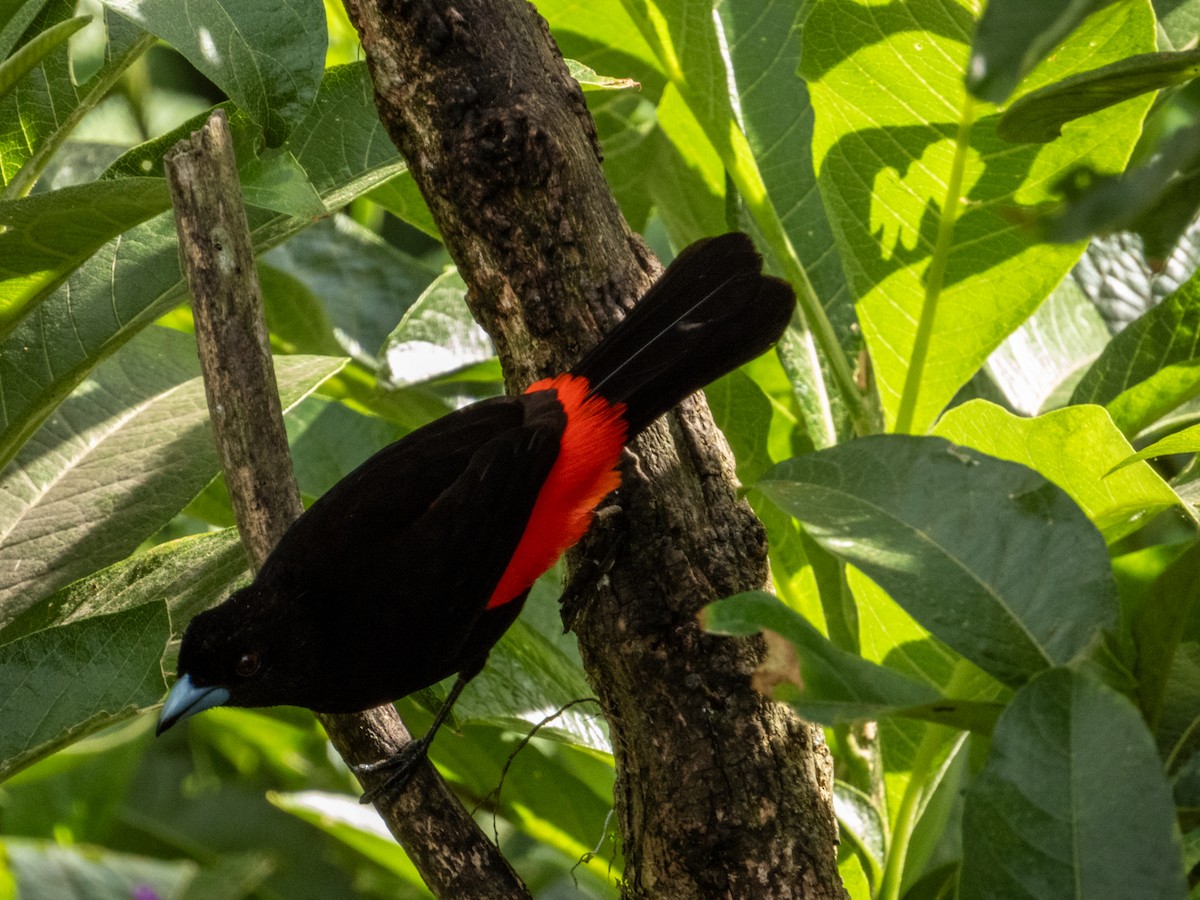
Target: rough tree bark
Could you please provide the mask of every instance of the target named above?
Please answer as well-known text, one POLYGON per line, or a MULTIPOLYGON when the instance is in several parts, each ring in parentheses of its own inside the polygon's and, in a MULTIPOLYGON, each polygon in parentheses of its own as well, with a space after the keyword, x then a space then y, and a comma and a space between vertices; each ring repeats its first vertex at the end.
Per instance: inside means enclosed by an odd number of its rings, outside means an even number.
MULTIPOLYGON (((643 435, 626 470, 617 525, 595 530, 573 562, 617 539, 617 556, 610 575, 570 610, 585 666, 611 726, 618 773, 615 799, 626 862, 626 896, 682 897, 843 897, 836 867, 837 832, 832 810, 830 762, 819 731, 753 692, 749 679, 764 651, 760 641, 709 637, 698 627, 696 613, 708 601, 763 584, 766 580, 765 533, 745 503, 737 499, 728 448, 699 398, 643 435)), ((658 271, 658 264, 625 223, 600 171, 598 141, 581 92, 569 75, 542 19, 523 0, 345 0, 371 66, 381 118, 409 166, 468 285, 472 312, 494 338, 512 391, 570 364, 633 302, 658 271)))

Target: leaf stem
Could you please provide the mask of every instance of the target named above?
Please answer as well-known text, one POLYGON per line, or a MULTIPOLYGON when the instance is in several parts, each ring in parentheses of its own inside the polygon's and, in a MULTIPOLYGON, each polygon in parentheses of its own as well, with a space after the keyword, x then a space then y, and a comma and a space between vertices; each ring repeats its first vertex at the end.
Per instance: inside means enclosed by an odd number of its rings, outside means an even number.
MULTIPOLYGON (((884 871, 878 894, 878 900, 899 900, 909 845, 926 803, 938 786, 957 748, 953 746, 938 765, 938 757, 949 741, 959 745, 967 736, 965 732, 955 733, 945 726, 929 724, 925 726, 914 759, 909 780, 897 811, 888 848, 884 871)), ((944 692, 946 696, 954 697, 963 692, 972 677, 972 667, 964 660, 960 660, 953 671, 944 692)))
POLYGON ((958 130, 955 140, 955 151, 940 218, 934 251, 926 274, 926 291, 895 423, 894 431, 898 433, 912 433, 918 398, 932 336, 937 307, 944 284, 960 202, 966 162, 970 147, 969 140, 975 113, 975 101, 965 90, 958 130))

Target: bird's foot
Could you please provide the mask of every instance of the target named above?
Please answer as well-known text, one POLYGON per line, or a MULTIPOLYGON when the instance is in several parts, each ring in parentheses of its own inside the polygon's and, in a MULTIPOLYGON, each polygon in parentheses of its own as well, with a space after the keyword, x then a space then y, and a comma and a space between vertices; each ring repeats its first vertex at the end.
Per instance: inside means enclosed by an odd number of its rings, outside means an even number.
POLYGON ((411 743, 392 756, 375 762, 351 766, 351 770, 359 777, 383 772, 387 773, 387 777, 364 793, 360 798, 361 804, 372 804, 383 795, 395 795, 401 792, 415 773, 417 768, 426 757, 427 744, 423 739, 411 743))

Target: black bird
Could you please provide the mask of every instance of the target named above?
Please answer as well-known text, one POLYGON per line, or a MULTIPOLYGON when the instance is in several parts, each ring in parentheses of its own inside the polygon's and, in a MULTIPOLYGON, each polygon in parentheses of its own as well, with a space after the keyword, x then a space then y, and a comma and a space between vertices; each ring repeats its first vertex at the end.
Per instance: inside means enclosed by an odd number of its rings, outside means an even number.
POLYGON ((627 316, 568 373, 534 383, 523 395, 487 399, 451 413, 381 450, 329 490, 289 528, 251 585, 194 618, 182 638, 176 682, 166 698, 157 732, 210 707, 293 705, 331 713, 355 712, 388 703, 457 673, 455 685, 425 738, 412 744, 389 783, 402 783, 467 681, 482 669, 491 648, 517 616, 534 581, 587 532, 596 506, 621 483, 618 463, 624 447, 648 425, 691 393, 762 353, 778 340, 793 313, 794 293, 784 281, 761 274, 761 260, 747 235, 733 233, 695 243, 683 251, 627 316))

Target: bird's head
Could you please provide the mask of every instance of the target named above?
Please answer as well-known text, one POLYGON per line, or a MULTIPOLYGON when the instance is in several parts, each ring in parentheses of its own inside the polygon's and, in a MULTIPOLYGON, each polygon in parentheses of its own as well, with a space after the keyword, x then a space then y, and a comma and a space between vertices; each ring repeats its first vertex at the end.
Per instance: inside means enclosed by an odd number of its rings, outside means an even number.
POLYGON ((235 593, 221 604, 194 617, 186 630, 181 643, 177 671, 178 678, 168 694, 157 727, 158 735, 180 721, 212 707, 224 705, 250 707, 277 705, 295 702, 290 695, 295 679, 295 645, 287 646, 295 628, 295 617, 281 617, 275 614, 275 604, 255 584, 235 593))

